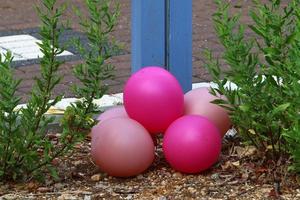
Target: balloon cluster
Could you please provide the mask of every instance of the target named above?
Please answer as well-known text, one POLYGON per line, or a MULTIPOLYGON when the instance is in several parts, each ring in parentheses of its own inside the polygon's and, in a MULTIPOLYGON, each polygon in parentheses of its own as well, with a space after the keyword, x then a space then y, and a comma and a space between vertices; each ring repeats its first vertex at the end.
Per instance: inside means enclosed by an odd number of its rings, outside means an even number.
POLYGON ((92 157, 95 163, 104 171, 113 176, 124 177, 134 176, 146 170, 152 163, 155 157, 155 138, 158 133, 163 133, 163 151, 166 159, 171 166, 176 170, 186 173, 198 173, 209 168, 218 160, 221 149, 221 140, 223 136, 230 127, 230 120, 227 112, 222 108, 210 102, 217 98, 209 93, 209 88, 201 88, 192 90, 184 95, 180 85, 174 76, 163 68, 151 66, 142 69, 131 76, 127 82, 124 89, 124 106, 115 107, 105 112, 99 116, 99 122, 92 130, 92 157))

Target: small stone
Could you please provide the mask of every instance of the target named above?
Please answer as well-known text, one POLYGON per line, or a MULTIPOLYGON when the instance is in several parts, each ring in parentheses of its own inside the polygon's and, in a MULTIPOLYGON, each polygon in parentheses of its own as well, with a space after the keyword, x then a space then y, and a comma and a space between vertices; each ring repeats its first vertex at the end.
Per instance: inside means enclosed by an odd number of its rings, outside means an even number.
POLYGON ((131 195, 129 195, 125 198, 126 200, 130 200, 134 199, 134 196, 130 194, 131 195))
POLYGON ((159 200, 166 200, 168 199, 164 196, 162 196, 157 199, 159 200))
POLYGON ((40 187, 36 190, 39 192, 44 193, 49 192, 52 190, 50 188, 46 187, 40 187))
POLYGON ((76 167, 77 166, 83 163, 81 160, 76 160, 78 161, 74 161, 73 163, 76 167))
POLYGON ((54 183, 54 188, 58 189, 59 190, 65 187, 64 186, 64 185, 60 183, 56 183, 55 185, 54 183))
POLYGON ((97 183, 95 187, 97 188, 104 189, 108 188, 108 186, 103 184, 104 183, 100 182, 98 183, 97 183))
POLYGON ((56 199, 61 200, 74 200, 79 199, 77 197, 70 194, 63 194, 56 199))
POLYGON ((165 177, 169 178, 170 177, 172 176, 171 173, 167 172, 165 173, 165 177))
POLYGON ((211 175, 211 177, 213 180, 217 180, 221 178, 220 177, 218 173, 215 173, 211 175))
POLYGON ((89 195, 85 195, 83 200, 92 200, 91 196, 89 195))
POLYGON ((300 197, 300 189, 296 189, 297 195, 296 193, 296 197, 300 197))
POLYGON ((237 162, 232 162, 232 165, 236 167, 239 167, 240 165, 240 161, 235 161, 237 162))
POLYGON ((0 199, 3 200, 1 199, 6 200, 15 200, 19 198, 19 196, 14 194, 7 194, 3 196, 0 196, 0 199))
POLYGON ((30 182, 27 184, 27 188, 30 190, 33 190, 37 188, 38 186, 39 185, 35 182, 30 182))
POLYGON ((179 172, 175 172, 173 175, 174 178, 181 178, 182 176, 183 175, 179 172))
POLYGON ((139 180, 143 179, 145 177, 142 175, 138 175, 137 178, 139 180))
POLYGON ((200 192, 202 196, 208 195, 207 194, 207 190, 206 189, 202 189, 200 192))
POLYGON ((193 193, 193 194, 197 192, 197 190, 196 189, 192 187, 189 187, 187 188, 189 192, 193 193))
POLYGON ((100 174, 96 174, 92 176, 91 179, 92 181, 96 182, 100 181, 101 177, 101 175, 100 174))
POLYGON ((116 193, 115 193, 110 194, 114 197, 116 197, 120 195, 116 193))

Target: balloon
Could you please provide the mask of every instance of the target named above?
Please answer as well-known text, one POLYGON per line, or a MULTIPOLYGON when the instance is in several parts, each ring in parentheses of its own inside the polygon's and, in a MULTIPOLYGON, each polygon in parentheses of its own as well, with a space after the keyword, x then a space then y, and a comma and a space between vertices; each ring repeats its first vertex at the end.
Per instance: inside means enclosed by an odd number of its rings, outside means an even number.
POLYGON ((188 115, 180 118, 173 122, 167 130, 164 136, 163 141, 163 151, 166 158, 170 165, 176 170, 186 173, 197 173, 207 169, 213 165, 218 159, 221 149, 221 137, 218 129, 211 121, 204 117, 196 115, 188 115))
POLYGON ((113 107, 105 111, 104 113, 100 114, 98 118, 96 119, 103 122, 104 121, 108 119, 110 119, 118 117, 128 117, 128 115, 127 114, 124 106, 117 106, 113 107))
POLYGON ((163 133, 172 122, 183 115, 184 111, 184 95, 179 83, 173 75, 161 67, 151 66, 153 67, 146 67, 140 70, 131 76, 127 82, 124 89, 124 106, 130 118, 134 119, 141 123, 150 133, 154 134, 159 133, 163 133))
MULTIPOLYGON (((101 123, 106 120, 119 117, 127 117, 128 119, 128 116, 124 107, 125 106, 116 106, 114 107, 113 107, 107 110, 98 116, 97 119, 99 122, 100 123, 101 123)), ((94 135, 90 134, 91 137, 94 137, 92 136, 94 135)))
POLYGON ((92 138, 91 145, 91 154, 94 161, 102 170, 112 176, 121 177, 128 177, 138 175, 147 169, 152 163, 154 159, 154 145, 151 136, 144 127, 137 122, 129 118, 113 118, 105 121, 93 127, 92 134, 97 136, 92 138))
MULTIPOLYGON (((101 123, 106 120, 114 118, 123 117, 128 118, 129 116, 127 114, 124 106, 116 106, 114 107, 109 109, 103 113, 99 115, 100 116, 96 119, 100 122, 98 123, 101 123)), ((152 137, 155 147, 157 144, 157 139, 153 134, 152 137)))
MULTIPOLYGON (((185 110, 185 114, 189 115, 190 114, 201 115, 206 117, 216 124, 215 125, 219 128, 222 138, 230 128, 231 126, 231 121, 229 117, 228 112, 223 108, 215 104, 214 104, 210 102, 218 98, 209 93, 210 88, 206 87, 196 89, 192 90, 185 94, 184 98, 185 110)), ((220 97, 223 98, 225 97, 220 97)))

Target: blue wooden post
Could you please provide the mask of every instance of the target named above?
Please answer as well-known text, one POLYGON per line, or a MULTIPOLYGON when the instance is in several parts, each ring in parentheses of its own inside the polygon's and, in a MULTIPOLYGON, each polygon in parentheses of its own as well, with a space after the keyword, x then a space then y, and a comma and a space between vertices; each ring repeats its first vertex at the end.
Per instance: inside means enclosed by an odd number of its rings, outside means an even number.
POLYGON ((167 23, 168 23, 167 28, 167 61, 166 65, 168 70, 177 78, 185 92, 189 91, 192 87, 192 0, 166 0, 170 3, 167 4, 168 8, 167 23))
POLYGON ((165 5, 164 1, 160 0, 132 0, 132 27, 131 31, 132 35, 131 45, 132 59, 132 72, 134 72, 145 66, 155 65, 165 67, 165 5))
POLYGON ((145 66, 154 65, 161 66, 167 69, 176 76, 182 87, 185 92, 189 91, 192 87, 192 0, 132 0, 132 72, 134 72, 145 66))

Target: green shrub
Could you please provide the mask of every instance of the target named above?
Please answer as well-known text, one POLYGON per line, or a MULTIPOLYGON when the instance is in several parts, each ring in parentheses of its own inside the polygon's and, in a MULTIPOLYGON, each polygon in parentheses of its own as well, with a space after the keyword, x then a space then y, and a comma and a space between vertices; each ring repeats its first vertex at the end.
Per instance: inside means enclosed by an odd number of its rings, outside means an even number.
MULTIPOLYGON (((35 79, 35 85, 32 90, 31 95, 26 107, 19 110, 16 108, 21 99, 15 95, 17 88, 21 81, 13 78, 11 66, 12 60, 11 53, 7 53, 4 57, 0 55, 0 180, 20 180, 25 181, 34 178, 40 180, 44 180, 45 172, 49 172, 54 178, 58 178, 56 170, 52 163, 54 159, 64 155, 70 151, 76 143, 82 141, 91 128, 96 122, 92 119, 92 115, 99 111, 98 107, 92 103, 94 98, 101 98, 108 88, 103 85, 103 81, 111 77, 113 68, 104 63, 112 54, 114 47, 106 45, 112 40, 109 36, 115 26, 118 14, 118 7, 112 10, 108 0, 86 0, 85 4, 88 8, 89 13, 91 17, 86 20, 82 23, 87 31, 90 47, 88 51, 82 49, 80 52, 86 63, 75 67, 74 75, 81 81, 82 86, 76 87, 75 92, 76 96, 81 97, 83 101, 79 101, 68 107, 61 122, 63 130, 57 140, 53 140, 47 133, 48 125, 56 119, 53 117, 46 117, 45 114, 51 106, 53 106, 62 99, 63 95, 53 96, 53 90, 60 81, 62 77, 57 73, 63 62, 56 58, 64 51, 64 47, 59 44, 59 39, 64 29, 61 18, 66 8, 66 4, 58 5, 56 0, 41 0, 41 7, 36 8, 42 22, 40 30, 42 41, 39 45, 43 55, 40 62, 41 76, 35 79)), ((80 47, 80 40, 76 47, 80 47)))
POLYGON ((294 169, 300 172, 300 135, 299 131, 300 89, 300 0, 290 0, 288 5, 284 6, 280 0, 271 0, 264 4, 259 1, 253 1, 254 5, 249 13, 252 20, 252 24, 247 26, 240 23, 240 14, 235 14, 231 15, 229 11, 230 4, 220 0, 215 0, 218 8, 213 17, 215 29, 220 42, 224 47, 224 51, 221 58, 230 69, 221 75, 221 61, 213 56, 209 50, 205 53, 207 60, 206 66, 213 78, 213 81, 217 83, 219 89, 212 89, 213 94, 219 93, 223 94, 227 97, 227 101, 219 100, 213 102, 228 109, 233 123, 238 132, 242 135, 246 142, 250 142, 263 152, 270 152, 273 160, 277 162, 279 158, 288 153, 292 156, 294 163, 294 169), (245 36, 245 29, 250 29, 254 36, 245 36), (229 82, 233 83, 237 85, 237 89, 232 87, 229 82))
POLYGON ((83 57, 84 63, 78 64, 74 69, 74 76, 79 79, 83 86, 74 85, 73 88, 74 94, 79 98, 83 98, 83 100, 76 102, 76 106, 74 105, 71 109, 79 108, 84 110, 84 115, 88 115, 91 119, 93 114, 100 113, 96 105, 92 103, 93 99, 101 98, 107 91, 108 87, 103 81, 112 78, 113 76, 114 67, 106 61, 114 55, 119 49, 119 47, 110 34, 113 30, 119 15, 119 4, 112 10, 110 4, 111 0, 86 0, 85 2, 89 15, 86 17, 83 16, 78 8, 73 8, 80 19, 80 23, 82 30, 88 38, 88 43, 86 48, 79 39, 74 38, 73 43, 80 54, 83 57))

